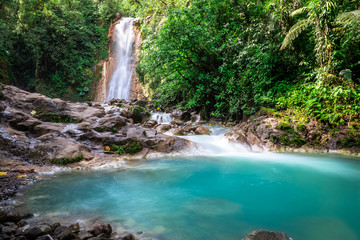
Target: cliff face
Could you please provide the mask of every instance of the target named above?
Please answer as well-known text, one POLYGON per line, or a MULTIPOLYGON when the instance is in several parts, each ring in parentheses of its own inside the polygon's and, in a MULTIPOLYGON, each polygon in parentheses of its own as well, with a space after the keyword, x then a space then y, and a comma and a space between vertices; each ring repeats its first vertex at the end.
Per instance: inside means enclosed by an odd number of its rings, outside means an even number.
MULTIPOLYGON (((96 68, 101 72, 101 79, 95 84, 94 88, 96 92, 94 94, 94 101, 99 102, 105 102, 109 83, 116 67, 116 59, 114 55, 114 44, 116 40, 115 37, 114 30, 116 25, 121 20, 119 20, 111 24, 109 31, 108 38, 109 39, 108 50, 109 54, 107 59, 103 60, 97 64, 96 68)), ((138 80, 138 77, 136 71, 136 67, 139 63, 139 57, 141 50, 141 43, 142 41, 140 31, 140 27, 133 25, 134 31, 134 52, 132 62, 134 66, 131 82, 130 99, 146 99, 144 88, 141 85, 138 80)), ((134 23, 137 21, 135 19, 134 23)))
POLYGON ((95 92, 94 97, 94 101, 99 102, 104 102, 106 98, 107 88, 109 82, 114 71, 116 66, 116 62, 114 56, 114 50, 113 52, 115 39, 114 38, 114 32, 115 26, 119 21, 119 20, 111 24, 109 31, 108 37, 109 41, 108 46, 108 58, 99 62, 96 67, 101 73, 101 78, 99 82, 98 81, 95 87, 94 85, 95 92))
POLYGON ((141 52, 141 48, 142 40, 140 31, 140 27, 136 26, 136 20, 133 25, 134 31, 134 50, 133 59, 134 65, 132 77, 131 82, 131 91, 130 95, 132 99, 147 99, 144 88, 139 82, 139 79, 136 72, 136 66, 138 66, 140 61, 139 57, 141 52))

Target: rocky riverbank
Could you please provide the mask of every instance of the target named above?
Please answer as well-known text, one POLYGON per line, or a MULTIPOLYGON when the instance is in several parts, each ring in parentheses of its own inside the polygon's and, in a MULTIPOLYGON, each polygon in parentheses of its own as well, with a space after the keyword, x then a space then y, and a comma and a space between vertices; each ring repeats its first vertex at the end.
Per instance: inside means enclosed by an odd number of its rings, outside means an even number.
POLYGON ((123 150, 116 152, 130 158, 141 158, 155 153, 174 154, 187 151, 192 145, 189 141, 172 136, 165 135, 155 130, 146 128, 141 125, 149 119, 150 114, 143 106, 143 102, 120 103, 122 110, 117 112, 110 106, 104 106, 100 104, 72 103, 63 101, 59 99, 51 99, 39 94, 26 92, 12 86, 2 85, 0 108, 0 157, 13 159, 32 164, 40 165, 67 164, 81 162, 80 166, 103 164, 99 159, 111 161, 117 160, 118 156, 108 155, 114 152, 109 150, 107 146, 123 150))
MULTIPOLYGON (((157 240, 150 237, 143 237, 144 232, 132 233, 125 232, 121 233, 114 232, 110 224, 105 223, 101 221, 96 221, 89 226, 82 226, 77 222, 70 225, 63 225, 59 223, 40 222, 35 224, 29 224, 28 221, 34 216, 29 213, 21 214, 13 212, 8 212, 0 211, 0 239, 7 240, 85 240, 157 240)), ((248 235, 242 240, 291 240, 285 233, 262 230, 255 230, 248 235)))
POLYGON ((345 126, 340 127, 336 130, 332 130, 327 126, 315 121, 309 121, 304 124, 297 123, 276 114, 263 113, 259 112, 258 114, 243 121, 237 124, 226 136, 230 141, 244 143, 250 150, 260 152, 264 151, 285 152, 311 152, 338 153, 356 156, 360 156, 360 139, 358 135, 359 130, 345 126))

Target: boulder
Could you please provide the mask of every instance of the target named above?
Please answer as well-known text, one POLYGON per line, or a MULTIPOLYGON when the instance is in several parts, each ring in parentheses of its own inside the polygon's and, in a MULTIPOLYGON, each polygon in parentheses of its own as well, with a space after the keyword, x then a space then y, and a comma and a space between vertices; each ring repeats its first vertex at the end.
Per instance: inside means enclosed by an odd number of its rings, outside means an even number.
POLYGON ((134 107, 130 107, 129 110, 128 114, 129 118, 133 119, 134 123, 143 123, 150 119, 151 114, 144 108, 140 106, 132 106, 134 107))
POLYGON ((182 128, 173 128, 169 130, 170 133, 174 135, 184 135, 184 132, 182 128))
POLYGON ((42 230, 39 226, 34 226, 36 227, 32 227, 27 230, 26 233, 27 238, 31 240, 31 239, 35 239, 39 236, 46 234, 48 234, 42 230))
POLYGON ((82 240, 87 240, 91 238, 92 236, 93 238, 93 235, 87 231, 83 230, 81 230, 78 234, 79 239, 82 240))
POLYGON ((155 130, 156 130, 161 133, 164 133, 170 130, 171 128, 172 127, 168 124, 159 124, 161 125, 157 125, 155 128, 155 130))
POLYGON ((75 238, 75 235, 71 232, 69 228, 65 226, 60 226, 56 228, 54 232, 54 237, 59 240, 70 240, 75 238))
POLYGON ((121 238, 123 239, 121 240, 135 240, 136 239, 134 235, 132 234, 127 234, 121 238))
POLYGON ((183 132, 191 133, 189 132, 194 132, 199 126, 200 125, 196 125, 188 124, 189 125, 185 125, 182 129, 185 131, 183 132))
POLYGON ((244 238, 241 240, 291 240, 285 233, 279 232, 275 232, 264 230, 258 230, 254 231, 249 234, 244 238))
POLYGON ((204 126, 201 125, 197 127, 195 131, 195 134, 202 135, 206 134, 210 134, 211 133, 210 129, 204 126))
POLYGON ((113 131, 121 128, 126 125, 127 121, 127 119, 119 115, 115 114, 107 114, 107 115, 101 118, 97 125, 95 125, 95 131, 96 129, 96 128, 101 129, 100 132, 103 131, 113 131))
POLYGON ((93 235, 98 236, 102 234, 105 234, 106 236, 110 236, 112 232, 112 228, 110 224, 107 224, 101 221, 97 221, 87 230, 90 234, 91 232, 93 235))
POLYGON ((146 128, 151 128, 155 127, 158 123, 156 120, 148 120, 143 126, 146 128))

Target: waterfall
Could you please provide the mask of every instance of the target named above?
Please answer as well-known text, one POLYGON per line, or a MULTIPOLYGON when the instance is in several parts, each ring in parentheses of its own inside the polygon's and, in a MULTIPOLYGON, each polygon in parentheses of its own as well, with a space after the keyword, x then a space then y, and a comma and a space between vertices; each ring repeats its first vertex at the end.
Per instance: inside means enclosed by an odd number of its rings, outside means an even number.
POLYGON ((134 37, 133 24, 134 18, 122 18, 121 20, 115 27, 114 34, 115 32, 115 49, 116 67, 108 86, 108 91, 106 99, 108 102, 112 99, 130 99, 130 92, 131 80, 134 66, 132 60, 134 37))
POLYGON ((150 120, 156 120, 159 124, 166 123, 170 123, 173 119, 172 115, 169 113, 153 112, 151 115, 150 120))

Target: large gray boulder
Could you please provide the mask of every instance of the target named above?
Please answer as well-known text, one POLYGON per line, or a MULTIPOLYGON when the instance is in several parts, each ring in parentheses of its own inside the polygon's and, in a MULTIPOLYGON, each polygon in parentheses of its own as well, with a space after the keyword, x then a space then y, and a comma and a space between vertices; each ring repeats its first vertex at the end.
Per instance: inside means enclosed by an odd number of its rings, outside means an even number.
POLYGON ((285 233, 279 232, 275 232, 264 230, 258 230, 254 231, 249 234, 244 238, 241 240, 291 240, 285 233))

